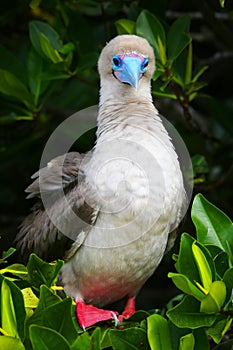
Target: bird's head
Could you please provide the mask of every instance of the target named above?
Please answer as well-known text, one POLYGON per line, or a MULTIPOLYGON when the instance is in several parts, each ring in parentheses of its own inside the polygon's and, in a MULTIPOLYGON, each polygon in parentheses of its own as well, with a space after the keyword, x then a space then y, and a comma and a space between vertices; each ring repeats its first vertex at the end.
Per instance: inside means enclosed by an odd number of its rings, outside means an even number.
POLYGON ((138 90, 140 84, 143 82, 148 84, 153 76, 155 68, 155 61, 153 49, 149 44, 146 39, 133 35, 119 35, 110 41, 103 49, 99 58, 98 67, 101 79, 111 81, 112 83, 117 81, 117 84, 121 83, 125 83, 138 90))

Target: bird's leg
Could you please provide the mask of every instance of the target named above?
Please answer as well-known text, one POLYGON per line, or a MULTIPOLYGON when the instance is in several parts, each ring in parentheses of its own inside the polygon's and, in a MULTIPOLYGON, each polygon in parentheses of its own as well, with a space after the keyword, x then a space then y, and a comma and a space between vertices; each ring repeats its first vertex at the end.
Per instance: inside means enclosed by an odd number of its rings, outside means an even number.
POLYGON ((118 318, 118 319, 121 323, 125 318, 128 318, 132 316, 135 312, 136 311, 135 306, 135 297, 129 297, 127 301, 123 312, 118 318))
POLYGON ((113 319, 118 322, 117 317, 118 313, 115 311, 106 310, 97 308, 92 305, 88 305, 86 304, 81 300, 75 300, 76 302, 76 314, 80 325, 85 331, 85 328, 93 325, 98 322, 113 319))

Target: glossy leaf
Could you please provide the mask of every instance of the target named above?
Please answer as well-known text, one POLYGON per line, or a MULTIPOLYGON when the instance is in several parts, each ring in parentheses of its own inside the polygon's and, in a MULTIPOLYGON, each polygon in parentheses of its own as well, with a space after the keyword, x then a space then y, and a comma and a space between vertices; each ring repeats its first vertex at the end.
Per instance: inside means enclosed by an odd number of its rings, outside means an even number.
POLYGON ((229 328, 231 324, 232 320, 231 318, 221 318, 221 319, 214 323, 214 325, 208 329, 208 334, 214 341, 214 342, 218 344, 221 340, 224 335, 229 328))
POLYGON ((168 277, 172 278, 173 282, 176 286, 178 288, 185 293, 193 296, 200 301, 201 300, 205 297, 205 294, 198 289, 194 284, 194 281, 193 283, 184 275, 176 273, 170 273, 169 272, 168 277))
POLYGON ((45 309, 42 314, 42 325, 46 327, 50 328, 56 331, 60 334, 65 337, 70 344, 74 342, 77 336, 77 333, 72 320, 71 313, 71 308, 72 302, 71 298, 67 298, 62 301, 51 306, 45 309))
POLYGON ((26 312, 25 310, 23 296, 20 290, 14 283, 0 275, 0 282, 2 285, 1 296, 0 301, 1 299, 1 310, 2 328, 11 336, 16 336, 23 339, 24 335, 24 324, 26 316, 26 312))
POLYGON ((146 350, 150 350, 150 347, 148 343, 147 336, 146 332, 144 330, 134 327, 136 328, 131 328, 123 330, 111 330, 109 333, 110 339, 112 344, 113 350, 130 350, 128 349, 137 350, 141 349, 146 350))
POLYGON ((31 325, 29 330, 30 334, 30 339, 32 343, 33 347, 33 350, 49 350, 54 349, 65 350, 69 350, 71 349, 66 339, 61 335, 57 332, 53 330, 48 328, 35 325, 31 325))
POLYGON ((191 38, 189 34, 190 22, 190 17, 191 16, 187 15, 186 16, 180 17, 173 23, 168 33, 167 38, 167 51, 168 57, 171 61, 172 60, 176 59, 184 49, 188 46, 191 41, 191 38))
POLYGON ((186 233, 183 233, 181 237, 180 247, 178 259, 176 264, 176 268, 178 272, 184 275, 191 281, 200 281, 198 268, 197 268, 195 260, 193 256, 192 249, 192 245, 194 241, 195 241, 193 237, 186 233))
POLYGON ((208 295, 202 300, 201 301, 200 311, 202 312, 209 313, 218 313, 223 305, 226 298, 226 287, 224 282, 220 281, 214 281, 211 286, 208 295))
POLYGON ((25 350, 25 348, 23 344, 20 340, 13 337, 7 336, 0 336, 0 349, 5 350, 25 350))
POLYGON ((32 324, 43 325, 43 314, 50 306, 54 305, 58 305, 61 301, 61 299, 48 288, 44 285, 42 285, 40 289, 40 293, 39 302, 37 307, 35 311, 27 321, 27 329, 32 324))
POLYGON ((49 307, 61 301, 61 298, 58 296, 47 287, 44 285, 42 285, 40 289, 40 295, 38 307, 36 311, 40 311, 49 307))
POLYGON ((194 350, 210 350, 210 346, 209 341, 205 328, 198 328, 193 330, 193 334, 195 339, 195 345, 194 350))
POLYGON ((21 264, 14 264, 9 266, 8 266, 5 268, 0 270, 0 274, 10 273, 11 274, 15 276, 17 276, 23 279, 27 278, 28 272, 25 266, 21 264))
POLYGON ((32 96, 29 92, 26 86, 14 75, 10 72, 5 70, 0 69, 0 92, 8 96, 14 97, 15 98, 26 105, 26 106, 31 107, 33 106, 33 101, 32 96))
POLYGON ((146 38, 153 47, 155 51, 155 56, 160 59, 160 52, 158 44, 158 37, 160 38, 162 46, 163 46, 165 51, 166 51, 166 40, 165 33, 164 29, 162 25, 155 15, 146 10, 145 10, 140 13, 140 14, 137 20, 136 25, 136 31, 137 35, 141 36, 146 38))
POLYGON ((197 231, 197 238, 200 243, 207 245, 215 245, 226 252, 231 256, 233 251, 233 225, 230 219, 219 209, 212 204, 199 193, 194 199, 191 215, 192 215, 192 219, 196 227, 197 231))
POLYGON ((230 267, 230 268, 226 270, 223 276, 223 282, 225 283, 227 290, 227 295, 226 299, 228 300, 231 299, 232 295, 233 285, 233 267, 230 267))
POLYGON ((209 327, 215 322, 217 315, 213 314, 200 313, 200 303, 191 296, 185 296, 183 300, 176 306, 167 312, 167 315, 169 318, 177 327, 194 329, 202 327, 209 327))
POLYGON ((180 345, 179 350, 194 350, 195 343, 195 339, 192 333, 188 333, 190 334, 187 334, 180 339, 180 345))
POLYGON ((209 265, 204 253, 203 252, 196 243, 195 241, 192 245, 192 251, 196 262, 203 287, 208 291, 209 291, 212 283, 212 273, 209 265))
POLYGON ((119 35, 126 34, 134 34, 135 32, 136 24, 135 22, 128 19, 120 19, 115 22, 115 27, 116 25, 117 32, 119 35))
POLYGON ((78 336, 71 346, 71 349, 74 350, 78 350, 83 349, 88 350, 92 350, 92 343, 91 338, 87 332, 84 332, 84 333, 78 336))
POLYGON ((34 254, 31 254, 27 266, 29 276, 29 280, 35 287, 39 287, 42 283, 49 287, 54 284, 58 276, 58 272, 59 272, 63 264, 63 261, 59 260, 53 263, 48 263, 44 261, 34 254))
POLYGON ((147 319, 147 331, 148 339, 150 346, 151 350, 165 350, 170 349, 172 348, 171 337, 167 320, 163 317, 161 315, 155 314, 150 316, 147 319))
POLYGON ((18 338, 17 323, 16 315, 11 292, 10 288, 6 282, 5 280, 2 281, 1 290, 1 325, 4 331, 10 336, 16 338, 18 338))
POLYGON ((23 295, 24 300, 25 308, 36 308, 38 306, 39 300, 33 292, 31 288, 25 288, 21 290, 21 291, 23 295))

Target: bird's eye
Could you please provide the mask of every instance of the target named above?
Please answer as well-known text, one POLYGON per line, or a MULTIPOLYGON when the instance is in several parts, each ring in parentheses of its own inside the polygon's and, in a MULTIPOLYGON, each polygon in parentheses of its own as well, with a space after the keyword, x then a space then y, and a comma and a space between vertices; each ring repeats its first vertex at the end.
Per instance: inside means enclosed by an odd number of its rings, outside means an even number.
POLYGON ((145 58, 143 62, 142 61, 142 65, 141 68, 143 73, 147 72, 146 71, 146 67, 148 66, 149 60, 148 58, 145 58))
POLYGON ((112 60, 113 68, 114 69, 121 67, 122 63, 122 61, 120 57, 118 56, 113 56, 112 60))

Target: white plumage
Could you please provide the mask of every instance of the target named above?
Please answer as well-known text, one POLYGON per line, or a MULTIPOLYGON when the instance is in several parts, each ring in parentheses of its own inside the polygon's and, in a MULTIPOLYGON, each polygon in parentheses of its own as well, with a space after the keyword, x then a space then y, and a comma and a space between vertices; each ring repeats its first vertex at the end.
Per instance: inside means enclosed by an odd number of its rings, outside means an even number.
MULTIPOLYGON (((62 270, 62 279, 66 293, 79 301, 101 306, 125 297, 134 298, 143 284, 153 273, 163 256, 167 245, 169 233, 177 226, 181 218, 185 197, 182 175, 176 153, 155 107, 152 102, 150 82, 155 68, 153 50, 145 39, 135 36, 122 35, 115 38, 106 45, 100 56, 98 65, 101 81, 97 137, 97 142, 87 161, 75 152, 64 169, 73 184, 67 193, 68 208, 62 199, 53 202, 47 212, 40 209, 34 212, 24 223, 18 237, 18 246, 39 252, 46 250, 41 245, 46 236, 54 243, 62 235, 49 220, 49 216, 56 215, 58 221, 64 226, 75 232, 76 228, 68 218, 72 209, 78 213, 81 208, 87 208, 90 225, 83 225, 83 229, 78 228, 76 241, 68 252, 66 262, 62 270), (78 171, 82 171, 82 178, 78 184, 73 180, 78 178, 78 171), (42 226, 47 228, 43 233, 42 226), (133 68, 129 67, 132 61, 133 68), (72 176, 69 174, 72 167, 72 176), (39 235, 40 239, 33 237, 39 235)), ((55 158, 44 171, 42 185, 48 183, 48 178, 62 165, 55 158)), ((37 195, 39 183, 37 179, 29 188, 30 196, 37 195)), ((92 324, 88 320, 85 325, 81 314, 80 319, 83 326, 92 324)), ((51 191, 55 188, 50 184, 51 191)), ((50 193, 49 186, 46 190, 50 193)))

